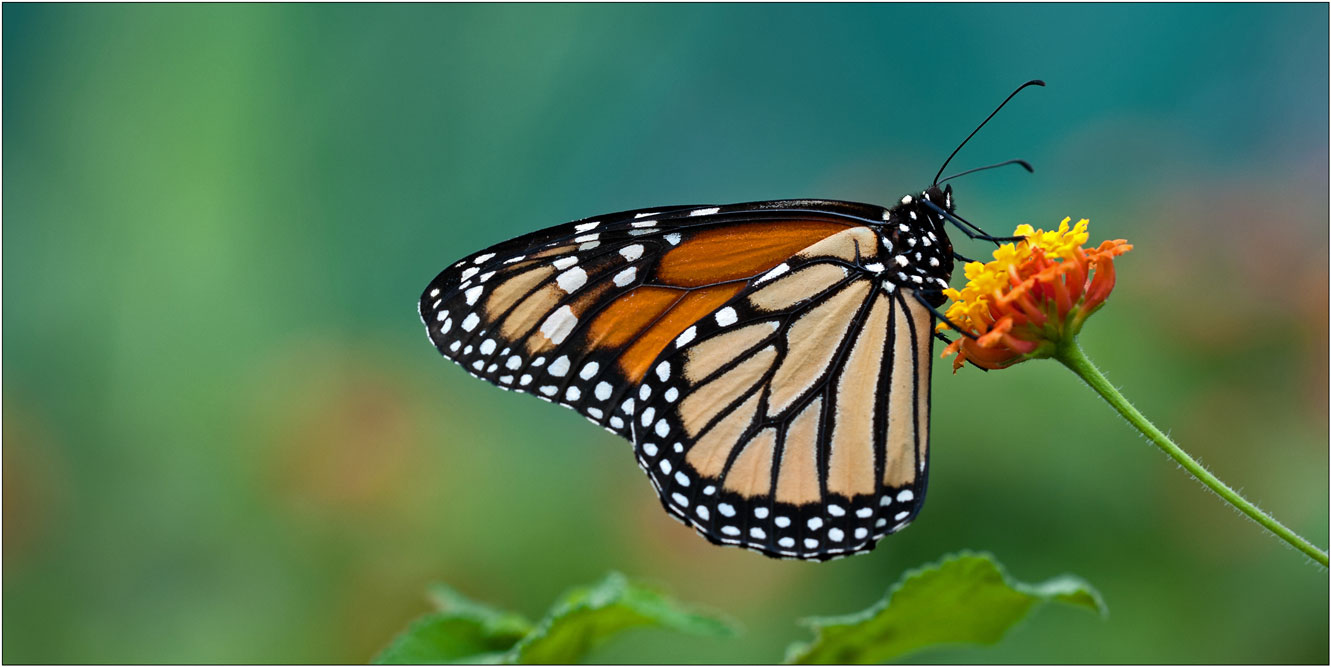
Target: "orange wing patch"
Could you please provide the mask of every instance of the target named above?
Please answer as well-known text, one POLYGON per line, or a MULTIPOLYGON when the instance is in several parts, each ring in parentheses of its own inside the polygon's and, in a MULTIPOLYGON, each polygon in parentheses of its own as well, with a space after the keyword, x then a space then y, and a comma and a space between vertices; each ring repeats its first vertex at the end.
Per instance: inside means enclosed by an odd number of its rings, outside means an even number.
POLYGON ((633 382, 638 382, 647 371, 652 361, 688 327, 729 300, 744 287, 742 282, 699 289, 690 292, 649 329, 644 332, 632 346, 620 357, 620 364, 626 375, 633 382))
POLYGON ((588 329, 587 344, 589 348, 615 348, 625 345, 680 300, 686 292, 677 289, 657 287, 640 287, 618 298, 593 319, 588 329))
POLYGON ((726 302, 743 287, 742 282, 692 290, 657 287, 640 287, 615 301, 591 322, 588 332, 588 346, 592 348, 616 348, 633 342, 619 358, 620 367, 631 382, 636 383, 645 375, 651 363, 667 345, 689 326, 726 302))
POLYGON ((745 279, 774 268, 800 251, 824 239, 847 229, 848 224, 822 221, 781 221, 775 222, 741 224, 700 231, 664 256, 657 270, 658 280, 683 287, 696 287, 729 280, 745 279))

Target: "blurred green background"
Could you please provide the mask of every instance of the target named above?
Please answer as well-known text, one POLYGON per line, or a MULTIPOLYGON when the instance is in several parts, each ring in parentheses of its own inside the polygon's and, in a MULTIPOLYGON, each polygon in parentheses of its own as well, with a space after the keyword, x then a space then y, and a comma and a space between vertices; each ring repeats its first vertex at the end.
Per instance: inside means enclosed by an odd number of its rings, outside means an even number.
POLYGON ((953 170, 1021 156, 1038 171, 1000 170, 956 181, 959 211, 993 231, 1089 216, 1093 241, 1126 236, 1137 249, 1119 260, 1119 288, 1081 338, 1115 383, 1212 470, 1319 545, 1328 544, 1328 9, 1326 5, 391 5, 7 5, 3 6, 3 438, 4 662, 364 662, 425 606, 426 583, 443 580, 473 597, 538 616, 559 592, 615 568, 738 618, 747 632, 735 641, 632 633, 596 655, 606 661, 773 661, 806 633, 794 619, 863 609, 906 569, 961 548, 990 550, 1024 581, 1076 572, 1101 589, 1112 612, 1105 622, 1074 610, 1046 608, 993 649, 938 649, 916 659, 943 662, 1328 662, 1328 574, 1230 509, 1137 436, 1068 372, 1050 361, 993 373, 935 367, 931 498, 919 521, 869 555, 823 564, 778 561, 709 545, 663 513, 626 445, 570 412, 472 380, 427 344, 414 304, 434 273, 468 252, 527 231, 589 215, 651 205, 810 197, 886 202, 925 186, 944 157, 1018 82, 1040 76, 1050 87, 1025 91, 958 156, 953 170))

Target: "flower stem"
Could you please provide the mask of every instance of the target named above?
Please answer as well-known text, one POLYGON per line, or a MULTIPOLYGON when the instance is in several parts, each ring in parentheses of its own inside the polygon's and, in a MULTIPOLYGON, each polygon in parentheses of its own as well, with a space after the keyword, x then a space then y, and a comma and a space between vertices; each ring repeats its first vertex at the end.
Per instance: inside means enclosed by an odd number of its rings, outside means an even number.
POLYGON ((1239 510, 1274 534, 1320 563, 1324 567, 1328 565, 1328 555, 1275 519, 1261 510, 1214 476, 1173 442, 1122 396, 1085 354, 1073 337, 1069 336, 1060 343, 1053 356, 1075 373, 1102 397, 1130 423, 1198 480, 1239 510))

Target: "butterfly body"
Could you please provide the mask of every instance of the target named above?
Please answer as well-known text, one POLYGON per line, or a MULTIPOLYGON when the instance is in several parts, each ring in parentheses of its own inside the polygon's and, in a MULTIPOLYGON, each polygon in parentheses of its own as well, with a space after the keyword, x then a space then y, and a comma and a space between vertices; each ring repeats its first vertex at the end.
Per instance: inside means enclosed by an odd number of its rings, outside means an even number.
POLYGON ((488 382, 570 407, 628 441, 667 511, 713 542, 747 547, 773 557, 821 560, 871 550, 880 538, 907 525, 921 508, 926 484, 933 315, 953 270, 953 253, 938 210, 954 210, 951 189, 934 186, 889 208, 828 200, 794 200, 634 210, 582 220, 521 236, 465 258, 441 272, 424 291, 418 308, 431 340, 442 354, 488 382))

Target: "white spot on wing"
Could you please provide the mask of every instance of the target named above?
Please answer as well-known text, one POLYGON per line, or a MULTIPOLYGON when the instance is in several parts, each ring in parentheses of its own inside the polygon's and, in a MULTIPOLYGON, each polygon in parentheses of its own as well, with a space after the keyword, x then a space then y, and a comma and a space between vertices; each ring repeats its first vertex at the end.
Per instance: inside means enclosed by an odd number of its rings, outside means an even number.
POLYGON ((737 313, 733 307, 726 307, 717 312, 715 316, 718 325, 723 326, 728 326, 735 323, 737 320, 737 313))
POLYGON ((585 223, 575 225, 575 230, 579 232, 584 232, 589 231, 596 228, 600 223, 596 221, 585 223))
POLYGON ((554 267, 559 270, 564 270, 578 263, 578 259, 576 256, 568 256, 557 259, 553 263, 554 267))
POLYGON ((574 267, 560 274, 555 280, 561 289, 568 293, 572 293, 584 285, 587 280, 587 275, 584 269, 580 267, 574 267))
POLYGON ((579 377, 584 380, 588 380, 592 378, 599 369, 599 363, 595 361, 592 361, 584 365, 584 366, 579 373, 579 377))
POLYGON ((564 355, 552 362, 547 370, 552 376, 558 377, 562 377, 566 375, 570 367, 570 360, 568 356, 564 355))
POLYGON ((547 317, 540 327, 541 333, 552 342, 556 344, 562 343, 572 331, 579 321, 569 305, 564 305, 547 317))
POLYGON ((621 287, 625 286, 632 282, 636 277, 636 266, 631 266, 621 271, 613 277, 614 284, 621 287))
POLYGON ((645 247, 640 244, 633 244, 620 249, 619 253, 629 262, 635 261, 642 256, 645 247))
POLYGON ((757 285, 777 277, 789 271, 790 267, 787 263, 783 263, 769 271, 759 278, 754 284, 757 285))
POLYGON ((717 207, 710 208, 697 209, 690 212, 688 216, 700 216, 709 215, 717 213, 720 209, 717 207))
POLYGON ((461 325, 463 329, 470 332, 476 328, 480 320, 476 313, 470 313, 463 321, 461 325))
POLYGON ((670 233, 663 237, 666 241, 672 245, 678 245, 682 238, 681 234, 677 233, 670 233))
POLYGON ((696 326, 691 326, 683 332, 676 340, 676 347, 681 347, 692 341, 696 336, 696 326))
POLYGON ((467 305, 474 305, 476 301, 482 293, 485 287, 479 285, 465 291, 465 297, 467 305))

